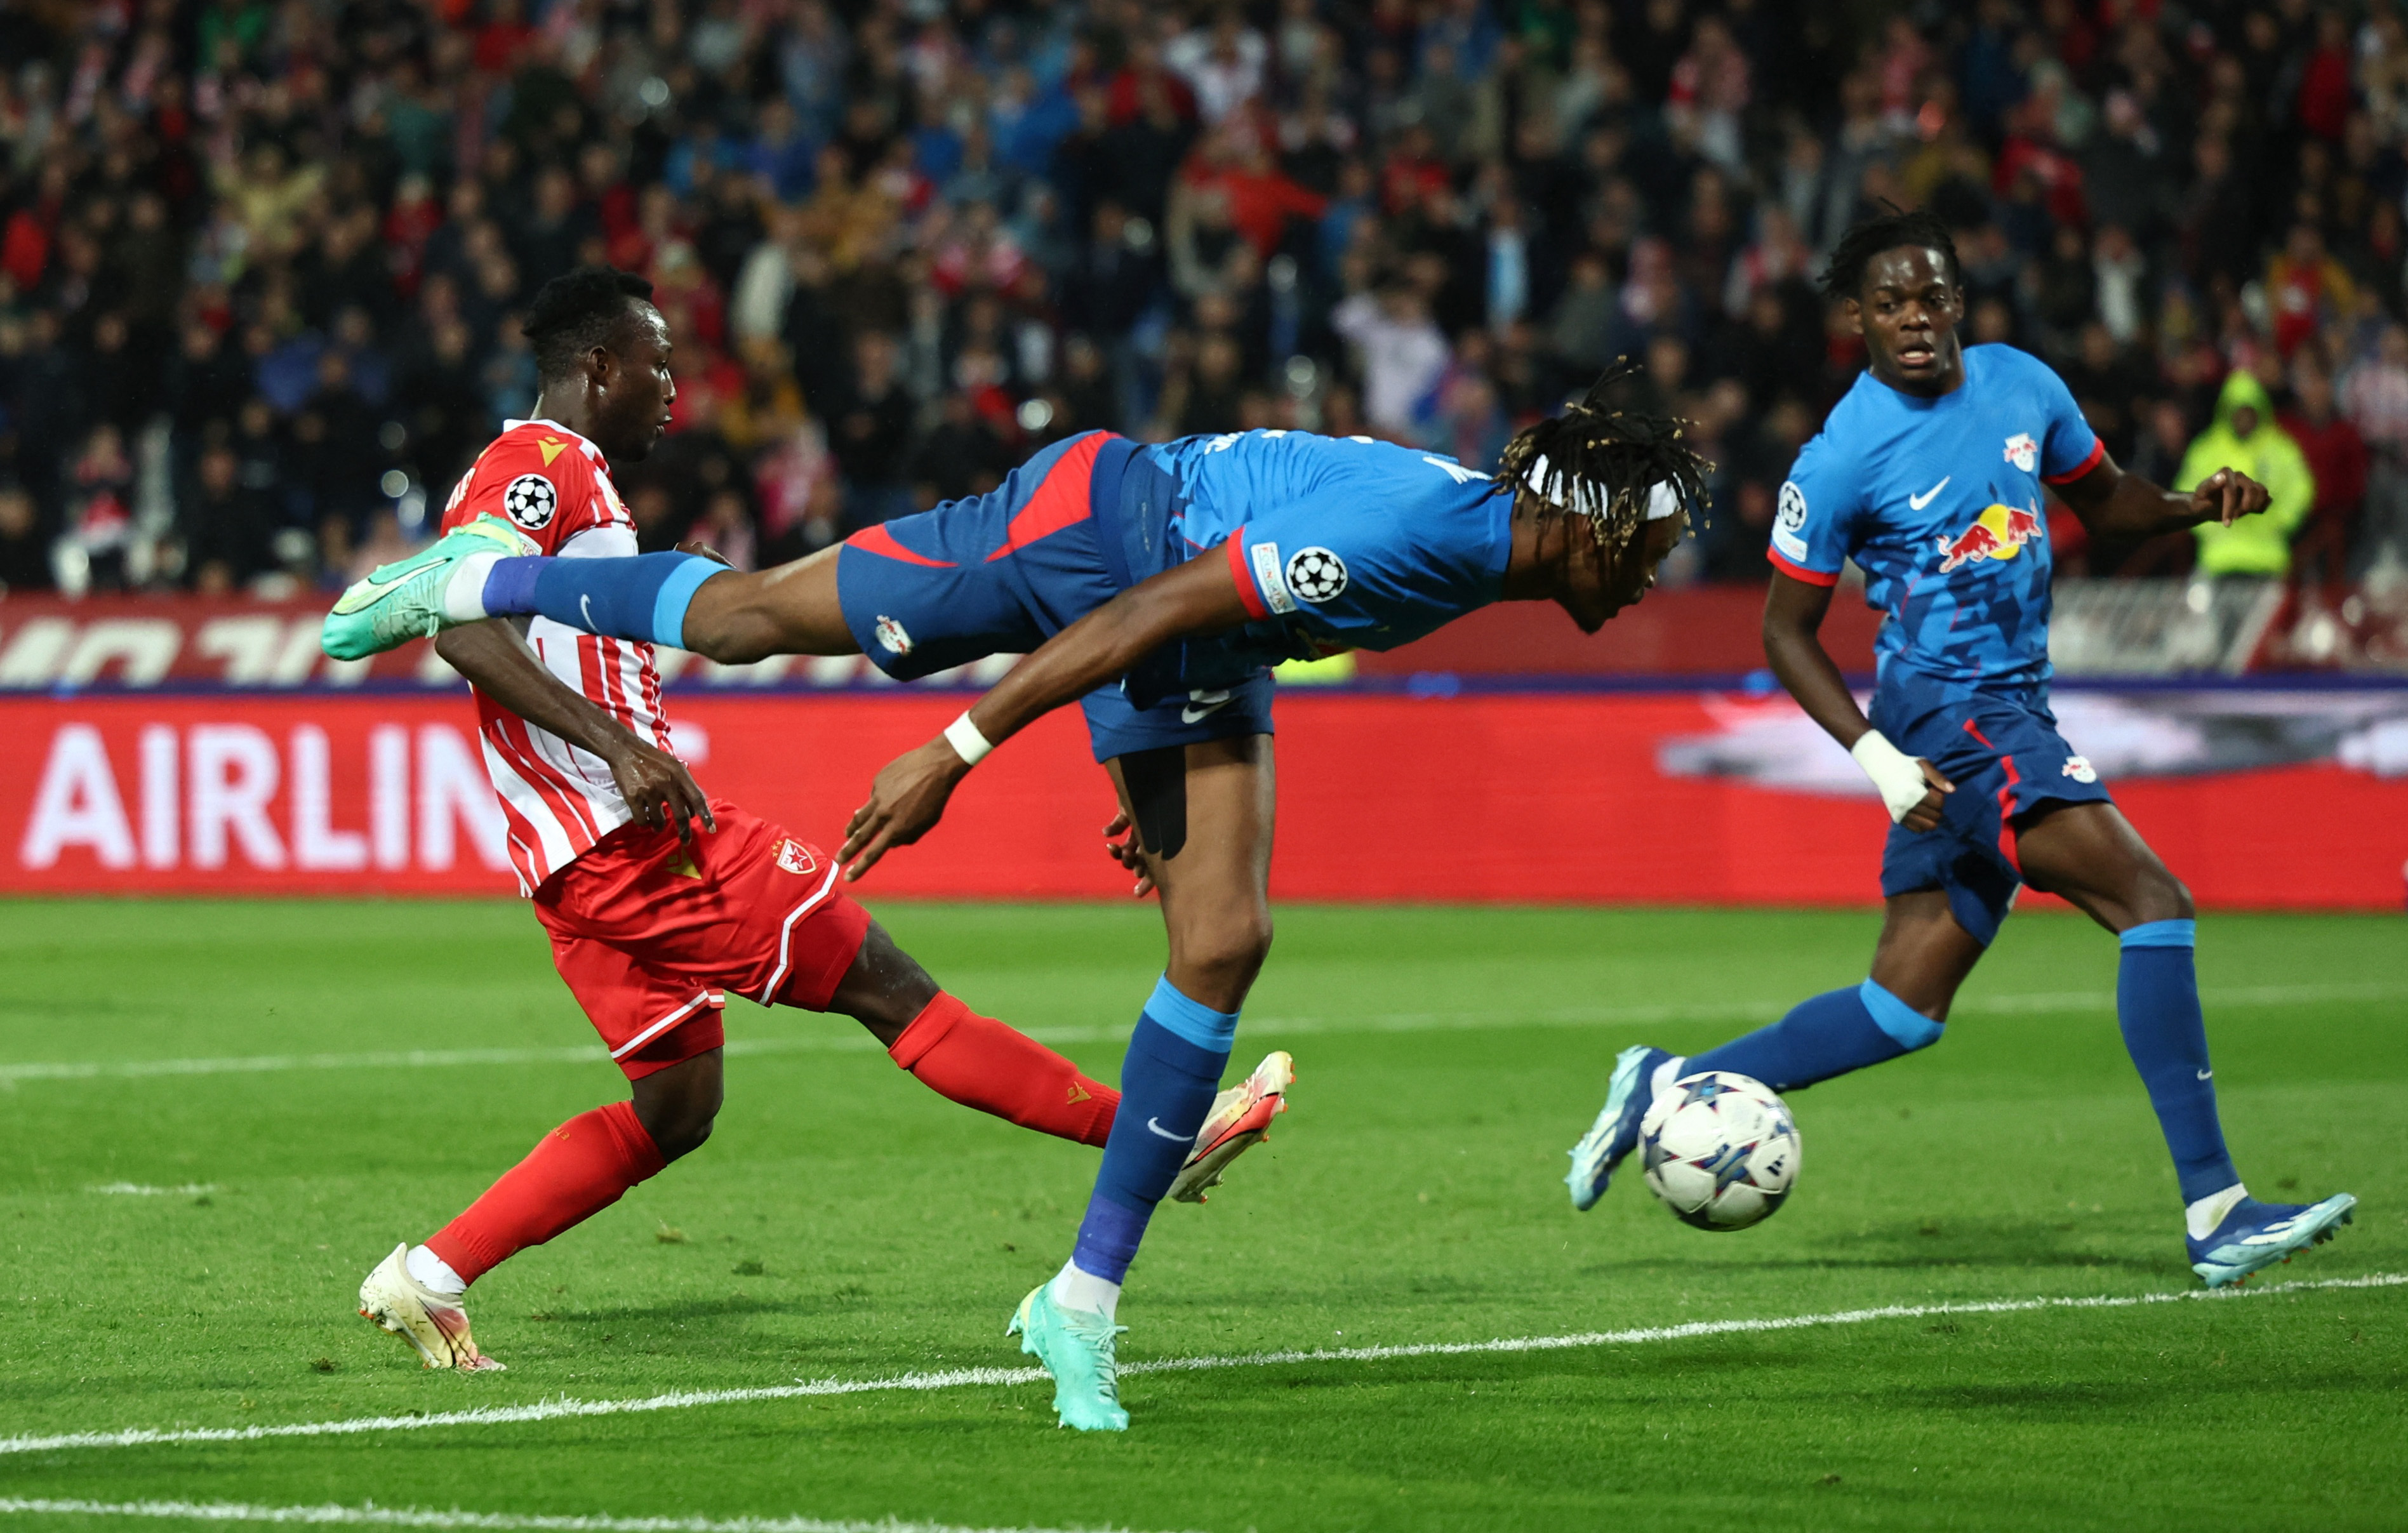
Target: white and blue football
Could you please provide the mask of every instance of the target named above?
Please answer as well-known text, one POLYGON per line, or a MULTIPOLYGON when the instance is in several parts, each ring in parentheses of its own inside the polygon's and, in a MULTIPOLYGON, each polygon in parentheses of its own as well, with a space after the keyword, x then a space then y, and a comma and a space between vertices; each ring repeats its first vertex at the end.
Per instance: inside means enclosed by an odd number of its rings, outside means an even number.
POLYGON ((1757 1224, 1778 1209, 1794 1186, 1799 1165, 1799 1137, 1789 1110, 1777 1094, 1753 1078, 1724 1071, 1707 1071, 1684 1077, 1656 1097, 1642 1120, 1639 1144, 1646 1185, 1683 1222, 1709 1230, 1737 1230, 1757 1224))

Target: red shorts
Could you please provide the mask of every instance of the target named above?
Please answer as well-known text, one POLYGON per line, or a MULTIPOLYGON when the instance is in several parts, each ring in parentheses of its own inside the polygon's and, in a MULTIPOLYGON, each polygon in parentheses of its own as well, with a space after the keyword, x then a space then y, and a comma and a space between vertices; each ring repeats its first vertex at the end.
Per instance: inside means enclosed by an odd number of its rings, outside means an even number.
POLYGON ((871 917, 841 886, 838 866, 828 853, 725 801, 711 801, 718 831, 696 830, 692 849, 681 848, 674 832, 627 825, 612 833, 544 883, 533 904, 552 940, 556 967, 628 1079, 635 1080, 722 1045, 724 993, 731 990, 762 1003, 824 1010, 867 936, 871 917))

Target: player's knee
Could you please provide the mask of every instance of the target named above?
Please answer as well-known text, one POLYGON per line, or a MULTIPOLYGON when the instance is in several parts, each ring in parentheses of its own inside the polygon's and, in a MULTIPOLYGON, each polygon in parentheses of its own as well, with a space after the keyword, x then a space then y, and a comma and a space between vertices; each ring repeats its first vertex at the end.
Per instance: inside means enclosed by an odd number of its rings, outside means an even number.
POLYGON ((639 1118, 665 1162, 673 1162, 701 1147, 711 1134, 720 1102, 718 1092, 695 1094, 652 1104, 650 1112, 639 1112, 639 1118))
POLYGON ((2189 891, 2155 855, 2143 855, 2128 875, 2122 899, 2126 913, 2134 924, 2171 920, 2189 920, 2195 918, 2195 906, 2189 891))
POLYGON ((1267 909, 1229 913, 1186 925, 1175 938, 1172 958, 1182 978, 1180 987, 1200 1001, 1225 1010, 1236 1010, 1268 954, 1273 936, 1272 921, 1267 909))
POLYGON ((2143 922, 2195 919, 2195 904, 2188 887, 2159 865, 2145 878, 2135 903, 2137 918, 2143 922))
POLYGON ((636 1115, 665 1162, 677 1160, 699 1148, 710 1137, 724 1098, 724 1087, 714 1056, 706 1056, 644 1078, 636 1083, 634 1106, 636 1115))

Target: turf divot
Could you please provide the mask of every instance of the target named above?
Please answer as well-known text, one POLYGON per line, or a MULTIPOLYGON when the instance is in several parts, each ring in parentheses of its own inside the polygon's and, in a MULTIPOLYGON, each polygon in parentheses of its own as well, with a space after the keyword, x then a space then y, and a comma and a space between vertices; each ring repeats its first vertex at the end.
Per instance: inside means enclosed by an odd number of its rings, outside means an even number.
MULTIPOLYGON (((2287 1294, 2408 1286, 2408 1273, 2376 1273, 2359 1277, 2127 1296, 2085 1296, 1878 1307, 1803 1315, 1689 1322, 1675 1325, 1474 1341, 1304 1350, 1139 1361, 1121 1365, 1122 1376, 1281 1366, 1545 1352, 1807 1329, 1930 1317, 2127 1309, 2193 1302, 2227 1302, 2287 1294)), ((1042 1369, 973 1368, 856 1380, 829 1379, 752 1388, 681 1392, 622 1399, 559 1399, 452 1411, 218 1428, 144 1429, 0 1438, 0 1454, 366 1434, 452 1426, 498 1426, 775 1400, 892 1392, 922 1392, 974 1386, 1014 1386, 1046 1380, 1042 1369)))

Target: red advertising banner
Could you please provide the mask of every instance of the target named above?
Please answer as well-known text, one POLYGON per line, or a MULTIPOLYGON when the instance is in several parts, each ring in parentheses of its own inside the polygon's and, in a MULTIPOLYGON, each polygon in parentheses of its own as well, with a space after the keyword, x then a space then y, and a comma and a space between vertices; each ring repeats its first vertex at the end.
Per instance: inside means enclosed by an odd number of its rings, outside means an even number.
MULTIPOLYGON (((1850 762, 1784 699, 1695 692, 1407 695, 1290 690, 1279 703, 1281 799, 1273 891, 1283 898, 1817 905, 1871 902, 1886 820, 1850 762)), ((502 894, 515 886, 464 695, 322 691, 0 695, 0 893, 502 894)), ((2408 690, 2214 689, 2191 692, 2059 692, 2065 731, 2114 785, 2119 803, 2207 907, 2372 910, 2400 906, 2408 844, 2408 690)), ((973 773, 930 839, 889 857, 863 895, 1114 898, 1126 883, 1098 848, 1112 799, 1074 710, 1043 721, 973 773)), ((672 699, 679 745, 708 789, 830 845, 881 765, 932 736, 961 705, 960 694, 851 691, 692 694, 672 699)))

